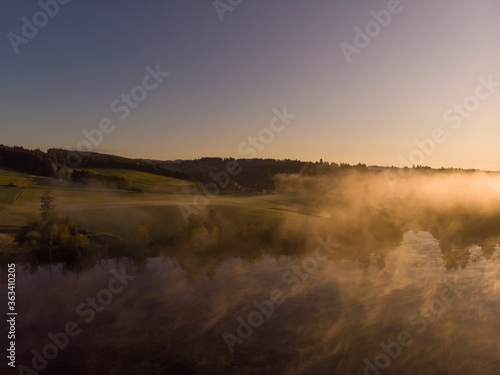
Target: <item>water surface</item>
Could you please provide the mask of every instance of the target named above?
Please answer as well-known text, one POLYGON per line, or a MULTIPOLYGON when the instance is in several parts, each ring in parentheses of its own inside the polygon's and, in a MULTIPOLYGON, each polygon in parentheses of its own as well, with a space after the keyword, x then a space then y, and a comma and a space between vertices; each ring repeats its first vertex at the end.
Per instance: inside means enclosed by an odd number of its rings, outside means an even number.
MULTIPOLYGON (((347 249, 337 248, 331 254, 322 249, 314 254, 314 247, 300 254, 259 256, 247 258, 225 256, 212 263, 204 261, 209 257, 182 255, 131 259, 127 257, 97 260, 83 265, 57 263, 51 265, 17 264, 17 363, 32 367, 33 349, 41 353, 49 341, 48 334, 63 331, 67 322, 74 321, 82 331, 46 365, 41 374, 256 374, 500 374, 500 261, 499 247, 485 254, 479 246, 470 246, 457 257, 444 256, 439 243, 428 232, 409 232, 404 234, 401 244, 390 248, 366 250, 366 259, 354 259, 347 249), (118 293, 108 293, 110 280, 114 278, 113 269, 134 277, 118 293), (112 300, 91 319, 87 299, 99 295, 103 299, 112 294, 112 300), (273 297, 278 304, 263 303, 273 297)), ((3 294, 0 301, 4 307, 7 301, 3 294)), ((114 290, 119 289, 120 283, 113 283, 114 290)))

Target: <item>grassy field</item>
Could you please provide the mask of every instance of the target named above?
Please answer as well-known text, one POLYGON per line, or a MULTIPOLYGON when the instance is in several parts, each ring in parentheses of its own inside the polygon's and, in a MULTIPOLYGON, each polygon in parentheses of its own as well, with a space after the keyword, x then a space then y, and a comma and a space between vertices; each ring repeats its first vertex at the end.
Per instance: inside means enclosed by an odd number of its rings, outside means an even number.
MULTIPOLYGON (((72 216, 79 227, 90 230, 111 233, 125 237, 134 234, 138 225, 145 225, 149 230, 152 238, 173 233, 182 229, 186 224, 178 205, 186 205, 191 207, 195 205, 191 182, 135 171, 116 169, 89 169, 94 173, 126 176, 131 182, 133 190, 119 190, 96 185, 89 185, 65 181, 59 182, 56 178, 39 177, 0 169, 0 234, 11 233, 24 224, 30 215, 38 215, 41 195, 48 191, 55 197, 56 211, 72 216)), ((246 223, 275 224, 290 216, 299 216, 287 211, 287 203, 283 200, 281 205, 279 196, 267 196, 243 194, 222 194, 210 199, 204 210, 214 209, 225 227, 241 227, 246 223)))
POLYGON ((182 180, 148 173, 138 171, 119 169, 86 168, 91 172, 103 175, 112 176, 123 176, 130 180, 132 189, 142 191, 153 193, 186 193, 191 191, 194 185, 192 182, 182 180))
POLYGON ((173 192, 178 187, 187 188, 193 183, 161 176, 133 171, 121 170, 100 170, 94 169, 95 173, 125 175, 133 182, 133 187, 137 187, 144 191, 150 190, 156 192, 155 194, 113 189, 102 186, 96 186, 64 181, 60 182, 54 178, 41 177, 0 169, 0 234, 2 226, 22 226, 30 214, 37 214, 39 206, 39 197, 49 190, 56 199, 56 204, 59 211, 69 211, 87 208, 103 208, 116 205, 145 203, 156 200, 171 201, 177 199, 172 195, 162 194, 160 193, 173 192))
POLYGON ((19 186, 23 185, 26 181, 30 179, 30 175, 22 173, 4 170, 0 169, 0 186, 12 185, 19 186))

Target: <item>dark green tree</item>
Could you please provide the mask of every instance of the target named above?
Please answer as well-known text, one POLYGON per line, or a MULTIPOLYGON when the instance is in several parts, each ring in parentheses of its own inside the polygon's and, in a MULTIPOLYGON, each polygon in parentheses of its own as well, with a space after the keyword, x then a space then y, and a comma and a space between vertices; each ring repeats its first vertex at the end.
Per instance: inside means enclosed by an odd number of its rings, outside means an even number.
POLYGON ((48 192, 47 192, 42 196, 40 197, 41 205, 40 209, 41 213, 42 222, 44 223, 48 223, 54 219, 55 213, 55 205, 53 202, 55 198, 48 192))

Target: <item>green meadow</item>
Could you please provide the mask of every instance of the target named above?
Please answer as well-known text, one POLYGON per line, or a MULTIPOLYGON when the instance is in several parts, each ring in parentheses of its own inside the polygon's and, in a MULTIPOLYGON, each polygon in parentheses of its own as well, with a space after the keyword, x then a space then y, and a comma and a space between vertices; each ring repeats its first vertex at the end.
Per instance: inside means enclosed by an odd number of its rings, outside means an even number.
MULTIPOLYGON (((147 227, 152 240, 181 231, 187 224, 182 215, 180 205, 184 210, 195 209, 199 198, 192 191, 194 186, 192 182, 132 170, 88 168, 93 173, 114 176, 125 176, 131 183, 131 189, 125 190, 112 188, 97 184, 84 184, 65 180, 60 182, 55 178, 41 177, 0 169, 0 238, 5 239, 8 234, 15 233, 21 226, 25 225, 30 216, 39 215, 40 198, 46 191, 55 197, 56 211, 73 217, 78 227, 87 230, 112 234, 125 238, 134 235, 138 226, 143 225, 147 227)), ((276 226, 287 218, 302 215, 287 210, 287 202, 279 197, 244 193, 219 194, 210 198, 207 205, 198 206, 201 216, 213 209, 225 228, 242 228, 246 225, 255 225, 276 226)), ((305 220, 312 219, 304 215, 305 220)))

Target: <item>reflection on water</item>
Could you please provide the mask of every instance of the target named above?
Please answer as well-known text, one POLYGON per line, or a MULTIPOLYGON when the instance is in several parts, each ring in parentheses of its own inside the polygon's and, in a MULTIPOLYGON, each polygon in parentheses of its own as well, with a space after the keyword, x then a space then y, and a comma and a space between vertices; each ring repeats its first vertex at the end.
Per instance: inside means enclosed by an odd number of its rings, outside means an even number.
POLYGON ((399 245, 365 248, 342 246, 316 265, 303 261, 313 256, 314 247, 294 254, 271 254, 263 250, 253 257, 223 250, 221 254, 187 254, 170 250, 155 255, 90 260, 68 263, 46 264, 18 264, 18 313, 17 363, 31 367, 32 348, 40 352, 49 341, 48 334, 62 331, 67 321, 76 321, 82 330, 48 365, 42 373, 53 374, 184 374, 364 374, 498 374, 500 367, 500 323, 497 317, 500 306, 500 251, 496 243, 483 246, 460 245, 440 242, 429 233, 409 231, 403 234, 399 245), (113 268, 137 275, 123 290, 88 323, 75 311, 79 305, 109 286, 113 268), (249 315, 258 310, 256 303, 271 299, 275 290, 283 292, 280 299, 254 328, 247 326, 249 315), (233 337, 231 354, 224 333, 233 337), (242 320, 247 329, 245 339, 238 335, 246 329, 240 327, 242 320), (292 283, 292 276, 301 281, 292 283))

